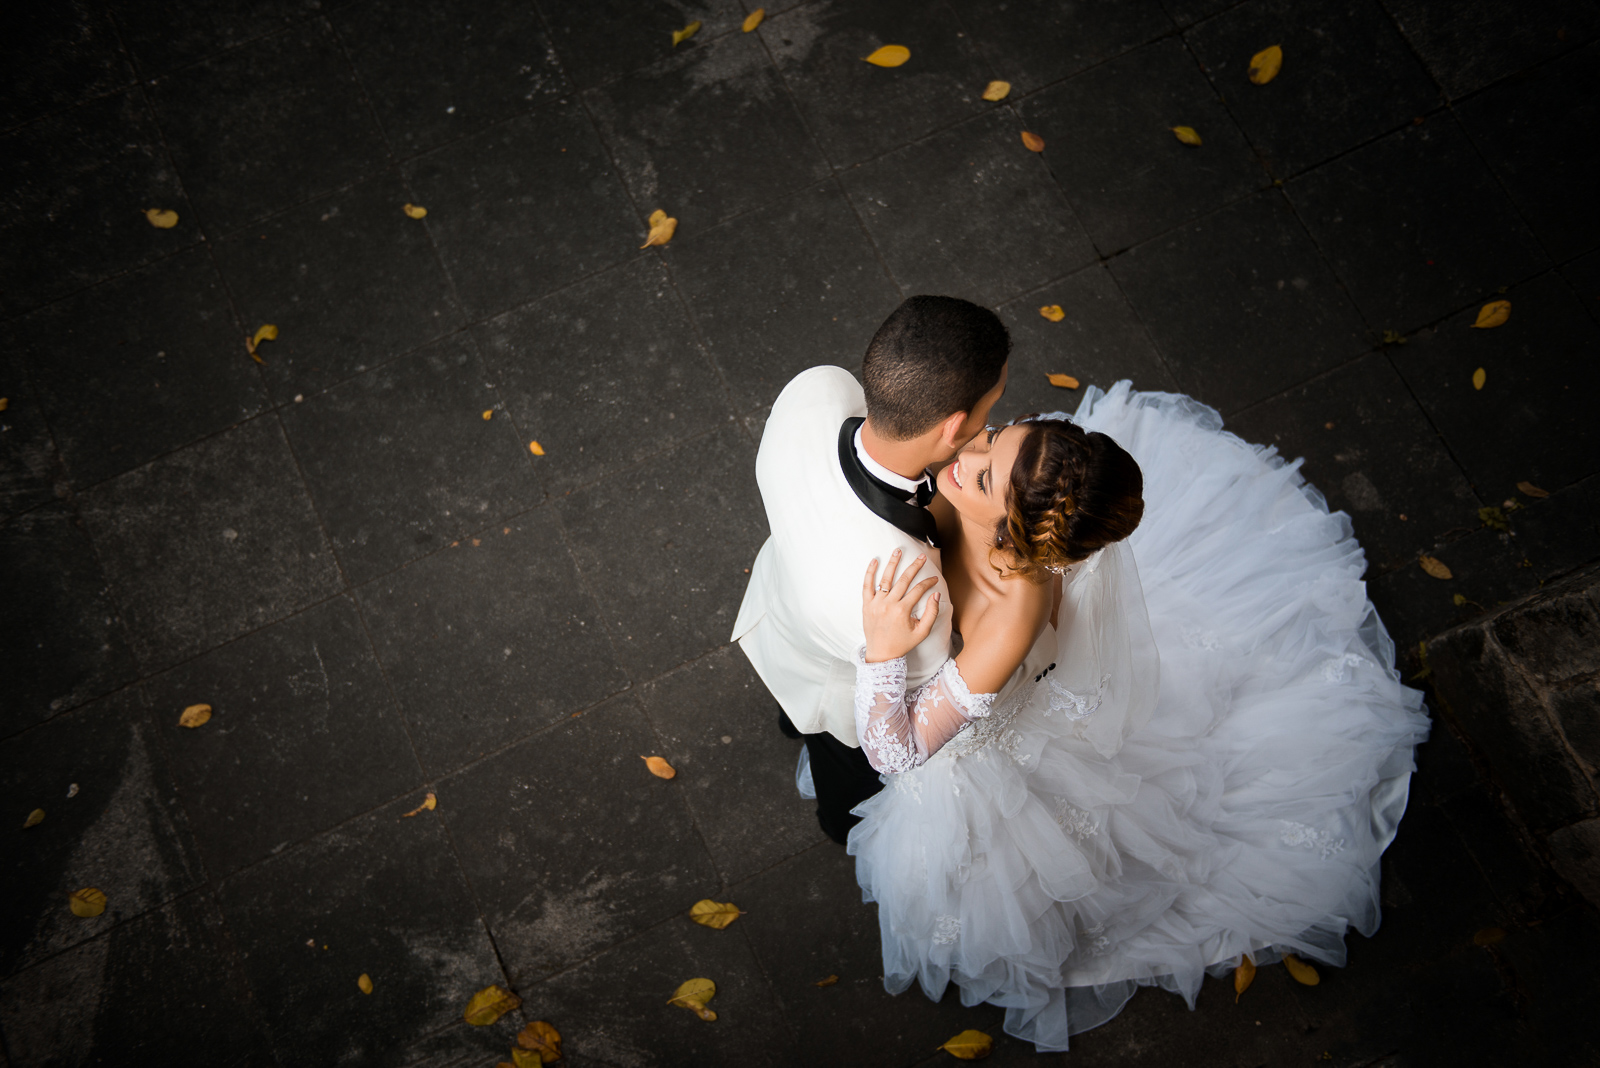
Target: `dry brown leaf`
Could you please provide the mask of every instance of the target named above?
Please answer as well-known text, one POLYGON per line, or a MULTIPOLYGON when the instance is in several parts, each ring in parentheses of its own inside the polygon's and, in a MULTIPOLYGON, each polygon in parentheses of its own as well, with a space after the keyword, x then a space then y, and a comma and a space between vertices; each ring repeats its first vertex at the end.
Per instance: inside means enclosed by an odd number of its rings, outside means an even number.
POLYGON ((1006 98, 1011 90, 1011 83, 1003 80, 992 80, 986 87, 981 97, 984 101, 997 102, 1006 98))
POLYGON ((403 814, 402 818, 412 817, 424 811, 430 811, 435 809, 437 805, 437 799, 434 792, 428 792, 425 797, 424 801, 415 808, 407 813, 403 814))
POLYGON ((939 1048, 962 1060, 974 1060, 986 1058, 991 1052, 993 1044, 991 1037, 982 1032, 968 1029, 962 1032, 947 1041, 939 1048))
POLYGON ((1021 141, 1028 150, 1037 153, 1042 152, 1045 146, 1045 142, 1040 136, 1029 131, 1023 131, 1021 134, 1021 141))
POLYGON ((25 820, 23 827, 26 829, 37 825, 43 821, 45 817, 45 811, 37 808, 29 813, 25 820))
POLYGON ((409 218, 416 219, 424 218, 427 214, 427 208, 407 203, 403 205, 403 211, 409 218))
POLYGON ((1419 559, 1420 566, 1429 576, 1442 580, 1449 580, 1453 578, 1453 573, 1443 562, 1431 556, 1423 554, 1419 559))
POLYGON ((528 1050, 512 1048, 512 1061, 514 1068, 542 1068, 544 1060, 540 1053, 528 1050))
POLYGON ((373 991, 373 983, 370 977, 367 973, 363 973, 358 977, 357 984, 359 989, 365 994, 370 995, 373 991))
POLYGON ((1197 146, 1203 144, 1200 135, 1190 126, 1176 126, 1171 128, 1178 140, 1186 145, 1197 146))
POLYGON ((1319 984, 1320 976, 1314 967, 1302 961, 1291 953, 1284 953, 1283 961, 1292 978, 1303 985, 1314 986, 1319 984))
POLYGON ((1472 383, 1475 390, 1481 390, 1484 386, 1486 382, 1486 370, 1479 366, 1474 372, 1472 376, 1472 383))
POLYGON ((1246 954, 1241 956, 1241 961, 1234 971, 1234 986, 1236 993, 1236 1004, 1252 983, 1256 973, 1256 967, 1250 955, 1246 954))
POLYGON ((747 16, 742 25, 742 31, 746 33, 754 31, 761 24, 764 19, 765 13, 764 8, 758 8, 747 16))
POLYGON ((673 46, 675 47, 683 41, 693 37, 701 28, 702 24, 700 20, 696 20, 691 22, 681 29, 673 32, 672 36, 673 46))
POLYGON ((1276 44, 1257 53, 1251 58, 1248 73, 1249 80, 1256 85, 1265 85, 1276 77, 1281 68, 1283 57, 1282 48, 1276 44))
POLYGON ((1054 322, 1059 322, 1063 320, 1065 316, 1064 309, 1058 304, 1054 304, 1039 307, 1039 314, 1048 320, 1054 322))
POLYGON ((529 451, 536 456, 545 456, 545 451, 538 441, 534 440, 529 443, 529 451))
POLYGON ((1525 495, 1534 498, 1545 498, 1549 496, 1548 492, 1526 481, 1520 481, 1516 484, 1516 488, 1525 495))
POLYGON ((866 62, 882 67, 897 67, 908 61, 910 57, 910 50, 900 45, 885 45, 872 52, 868 57, 863 57, 866 62))
POLYGON ((212 706, 202 703, 188 706, 183 711, 178 722, 179 726, 189 728, 197 728, 208 722, 212 716, 212 706))
POLYGON ((69 905, 73 914, 82 918, 90 918, 103 914, 107 905, 106 894, 93 887, 80 889, 69 896, 69 905))
POLYGON ((1079 388, 1080 384, 1079 380, 1072 376, 1064 374, 1048 374, 1047 378, 1053 386, 1074 390, 1079 388))
POLYGON ((465 1021, 475 1026, 485 1026, 493 1023, 506 1013, 515 1009, 521 1004, 521 999, 516 995, 495 984, 484 988, 474 994, 463 1013, 465 1021))
POLYGON ((677 224, 676 218, 669 217, 664 210, 656 209, 648 219, 650 228, 646 241, 640 248, 664 245, 669 242, 674 235, 677 224))
POLYGON ((658 778, 671 779, 675 777, 677 771, 663 758, 653 755, 648 757, 641 756, 640 759, 644 760, 649 771, 658 778))
POLYGON ((517 1067, 510 1062, 506 1061, 501 1061, 496 1064, 495 1068, 515 1068, 517 1067))
POLYGON ((558 1031, 548 1022, 540 1020, 527 1024, 518 1034, 516 1038, 518 1045, 525 1049, 531 1050, 539 1054, 547 1061, 556 1061, 561 1059, 560 1047, 561 1037, 558 1031))
POLYGON ((832 974, 814 983, 813 985, 820 988, 828 987, 837 984, 840 977, 836 974, 832 974))
POLYGON ((1502 299, 1487 303, 1481 307, 1472 328, 1483 329, 1495 328, 1502 325, 1508 321, 1511 313, 1511 302, 1502 299))
POLYGON ((1506 936, 1506 931, 1497 927, 1486 927, 1475 932, 1473 939, 1474 944, 1481 946, 1489 946, 1497 944, 1504 940, 1506 936))
POLYGON ((720 930, 726 928, 743 913, 733 903, 719 903, 706 898, 694 904, 689 911, 690 918, 698 924, 720 930))
POLYGON ((180 219, 175 211, 152 208, 144 212, 150 224, 156 228, 165 229, 172 229, 180 219))
POLYGON ((0 411, 4 411, 8 409, 9 405, 9 399, 5 397, 0 397, 0 411))

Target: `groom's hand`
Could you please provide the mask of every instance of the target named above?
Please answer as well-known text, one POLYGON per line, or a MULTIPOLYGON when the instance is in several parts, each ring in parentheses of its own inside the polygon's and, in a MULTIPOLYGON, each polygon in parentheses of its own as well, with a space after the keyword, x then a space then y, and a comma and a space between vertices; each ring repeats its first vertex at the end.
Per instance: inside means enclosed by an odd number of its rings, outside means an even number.
POLYGON ((863 623, 866 640, 865 658, 868 663, 877 663, 905 656, 930 633, 939 612, 939 595, 936 591, 929 598, 921 619, 912 617, 912 610, 925 593, 937 585, 938 576, 930 577, 912 587, 911 582, 926 559, 926 554, 919 554, 897 579, 896 573, 902 552, 897 548, 891 555, 880 584, 878 580, 879 560, 873 559, 866 570, 863 588, 863 623))

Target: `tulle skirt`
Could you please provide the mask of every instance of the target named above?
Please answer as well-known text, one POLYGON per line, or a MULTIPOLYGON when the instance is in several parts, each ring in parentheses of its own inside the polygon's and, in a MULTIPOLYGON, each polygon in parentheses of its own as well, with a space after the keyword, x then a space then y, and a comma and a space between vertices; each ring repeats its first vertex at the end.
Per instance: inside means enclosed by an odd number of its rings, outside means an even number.
POLYGON ((1365 593, 1363 554, 1348 521, 1275 452, 1223 432, 1218 413, 1182 395, 1133 392, 1124 381, 1107 393, 1091 388, 1073 420, 1115 438, 1141 464, 1145 480, 1146 518, 1131 540, 1161 661, 1156 711, 1110 758, 1099 754, 1064 715, 1052 713, 1044 684, 1016 693, 1004 732, 962 732, 923 767, 899 776, 855 810, 863 819, 849 837, 864 898, 878 903, 887 989, 900 994, 915 980, 936 1000, 954 980, 966 1005, 987 1001, 1007 1008, 1006 1031, 1045 1050, 1066 1050, 1069 1036, 1110 1020, 1141 985, 1160 985, 1193 1003, 1204 975, 1228 973, 1246 952, 1260 965, 1286 952, 1341 966, 1348 927, 1370 936, 1379 924, 1379 861, 1405 809, 1414 748, 1429 731, 1419 692, 1404 687, 1394 667, 1394 648, 1365 593))

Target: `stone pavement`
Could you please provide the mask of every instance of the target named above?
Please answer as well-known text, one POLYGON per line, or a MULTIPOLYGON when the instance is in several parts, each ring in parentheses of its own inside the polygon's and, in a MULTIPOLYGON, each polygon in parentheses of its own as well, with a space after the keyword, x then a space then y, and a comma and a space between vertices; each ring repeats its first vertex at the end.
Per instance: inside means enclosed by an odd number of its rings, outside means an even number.
POLYGON ((1412 808, 1385 862, 1385 926, 1310 989, 1267 967, 1241 1002, 1209 981, 1196 1012, 1152 989, 1063 1057, 1041 1058, 1001 1035, 998 1010, 881 991, 874 912, 791 786, 795 748, 775 731, 775 707, 727 636, 764 523, 751 469, 765 409, 790 375, 820 361, 855 367, 871 331, 905 294, 950 292, 998 307, 1017 340, 1003 416, 1076 405, 1045 373, 1187 392, 1222 410, 1232 430, 1295 456, 1367 546, 1372 594, 1414 673, 1417 641, 1600 556, 1600 250, 1596 149, 1600 9, 1582 0, 839 0, 773 5, 752 34, 737 0, 258 1, 58 2, 14 10, 0 108, 0 536, 2 542, 0 1065, 494 1065, 523 1018, 555 1022, 574 1066, 944 1063, 938 1044, 967 1026, 999 1037, 992 1064, 1595 1064, 1596 914, 1542 866, 1475 755, 1442 723, 1420 754, 1412 808), (523 1011, 481 1030, 460 1020, 470 993, 497 981, 522 995, 523 1011), (715 1024, 664 1004, 679 981, 716 980, 715 1024), (693 925, 684 910, 704 896, 748 911, 721 933, 693 925), (1268 86, 1246 80, 1249 56, 1278 43, 1287 58, 1268 86), (657 207, 680 220, 670 246, 638 250, 657 207), (90 885, 110 898, 103 916, 73 917, 66 895, 90 885), (1514 310, 1502 328, 1470 329, 1481 304, 1504 297, 1514 310), (912 50, 897 70, 859 61, 885 42, 912 50), (282 331, 252 362, 243 341, 265 322, 282 331), (202 729, 176 726, 196 701, 216 709, 202 729), (644 773, 651 752, 678 766, 670 783, 644 773), (1448 583, 1416 566, 1423 552, 1449 565, 1448 583), (1013 84, 1002 104, 979 99, 992 78, 1013 84), (694 18, 704 28, 674 49, 669 34, 694 18))

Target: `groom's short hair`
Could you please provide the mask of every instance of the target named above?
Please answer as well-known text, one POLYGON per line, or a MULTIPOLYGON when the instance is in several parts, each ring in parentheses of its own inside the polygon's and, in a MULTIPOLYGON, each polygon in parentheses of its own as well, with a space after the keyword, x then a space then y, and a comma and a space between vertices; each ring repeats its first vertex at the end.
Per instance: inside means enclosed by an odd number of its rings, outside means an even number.
POLYGON ((907 440, 921 435, 955 412, 968 412, 997 383, 1012 346, 1007 328, 991 310, 968 301, 948 296, 917 295, 906 299, 882 324, 870 342, 863 361, 862 372, 868 417, 876 431, 893 440, 907 440))

